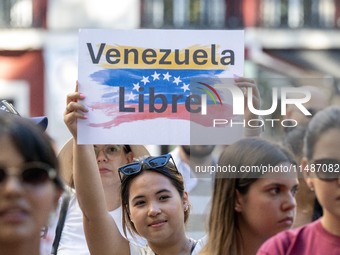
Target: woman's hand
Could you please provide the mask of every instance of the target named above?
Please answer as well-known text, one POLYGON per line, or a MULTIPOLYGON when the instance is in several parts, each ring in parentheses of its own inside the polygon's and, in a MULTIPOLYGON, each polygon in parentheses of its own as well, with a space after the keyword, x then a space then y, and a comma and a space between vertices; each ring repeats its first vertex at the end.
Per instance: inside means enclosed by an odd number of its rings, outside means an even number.
POLYGON ((79 92, 78 91, 78 85, 77 83, 76 90, 76 91, 71 93, 67 95, 66 104, 66 108, 64 112, 64 121, 69 130, 74 138, 75 139, 77 139, 77 119, 87 119, 87 116, 84 114, 89 111, 87 109, 81 102, 85 97, 85 95, 79 92))

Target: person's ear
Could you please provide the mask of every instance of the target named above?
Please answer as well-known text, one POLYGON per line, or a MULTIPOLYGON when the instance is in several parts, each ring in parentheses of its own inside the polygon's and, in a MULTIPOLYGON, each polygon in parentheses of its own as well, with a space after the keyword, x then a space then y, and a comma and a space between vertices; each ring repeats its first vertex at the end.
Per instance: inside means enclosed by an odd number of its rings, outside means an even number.
POLYGON ((130 152, 129 152, 125 154, 126 156, 127 163, 131 163, 133 160, 134 156, 131 150, 130 152))
POLYGON ((242 211, 243 205, 242 207, 243 203, 243 197, 237 189, 235 192, 235 203, 234 208, 236 212, 241 213, 242 211))
POLYGON ((303 157, 301 161, 301 169, 299 170, 303 171, 303 173, 304 179, 307 185, 310 189, 310 190, 314 191, 314 179, 311 172, 309 170, 309 166, 308 159, 305 157, 303 157))
POLYGON ((183 203, 184 211, 187 211, 189 208, 189 204, 188 193, 185 191, 183 195, 183 203))

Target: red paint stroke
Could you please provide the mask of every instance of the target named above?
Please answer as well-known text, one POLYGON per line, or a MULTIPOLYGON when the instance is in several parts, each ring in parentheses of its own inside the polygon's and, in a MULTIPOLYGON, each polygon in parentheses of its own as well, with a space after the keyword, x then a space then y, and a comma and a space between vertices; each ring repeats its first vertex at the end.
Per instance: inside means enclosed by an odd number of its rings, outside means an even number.
MULTIPOLYGON (((169 106, 165 111, 160 113, 156 112, 149 112, 149 105, 144 105, 144 112, 138 112, 138 104, 129 105, 125 105, 126 108, 130 107, 135 108, 137 112, 119 112, 119 106, 116 104, 96 103, 90 107, 94 110, 101 110, 110 120, 105 122, 99 123, 90 123, 89 126, 94 127, 109 128, 113 127, 118 126, 123 123, 126 123, 138 121, 142 121, 162 118, 169 119, 188 120, 196 123, 206 127, 212 127, 214 119, 226 119, 228 120, 233 119, 232 108, 230 105, 207 105, 207 115, 203 115, 199 112, 200 113, 191 113, 187 111, 184 104, 177 105, 176 112, 172 112, 172 108, 169 106)), ((161 105, 155 104, 155 108, 160 109, 161 105)))

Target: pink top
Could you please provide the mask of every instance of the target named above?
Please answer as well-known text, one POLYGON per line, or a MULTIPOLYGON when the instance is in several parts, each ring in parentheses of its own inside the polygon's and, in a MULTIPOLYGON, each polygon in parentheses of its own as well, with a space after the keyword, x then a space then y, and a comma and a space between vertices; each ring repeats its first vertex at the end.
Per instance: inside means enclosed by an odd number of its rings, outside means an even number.
POLYGON ((316 221, 301 227, 294 229, 281 232, 266 241, 260 248, 256 254, 258 255, 312 255, 310 254, 317 255, 319 254, 324 255, 340 255, 340 236, 336 236, 326 231, 323 227, 320 220, 316 221))

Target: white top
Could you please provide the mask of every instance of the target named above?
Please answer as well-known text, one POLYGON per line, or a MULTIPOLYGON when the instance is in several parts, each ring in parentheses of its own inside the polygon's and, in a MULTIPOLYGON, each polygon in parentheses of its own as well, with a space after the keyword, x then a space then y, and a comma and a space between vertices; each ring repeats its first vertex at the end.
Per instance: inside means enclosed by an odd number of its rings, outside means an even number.
MULTIPOLYGON (((151 249, 149 246, 143 246, 145 247, 138 246, 130 242, 130 255, 155 255, 155 254, 151 249)), ((206 237, 203 238, 199 240, 198 240, 192 253, 190 254, 193 255, 198 255, 206 243, 207 239, 206 237)))
POLYGON ((44 228, 44 233, 42 230, 42 233, 40 241, 40 254, 43 255, 50 255, 53 243, 55 236, 55 232, 59 215, 60 207, 58 207, 50 216, 47 228, 44 228))

